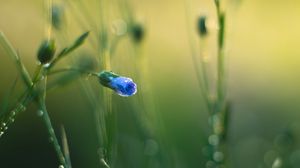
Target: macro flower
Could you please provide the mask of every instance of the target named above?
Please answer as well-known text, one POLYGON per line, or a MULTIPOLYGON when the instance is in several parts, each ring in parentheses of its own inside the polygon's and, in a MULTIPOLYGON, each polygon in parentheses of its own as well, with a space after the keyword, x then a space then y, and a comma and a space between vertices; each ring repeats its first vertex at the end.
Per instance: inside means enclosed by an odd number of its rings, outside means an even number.
POLYGON ((99 81, 102 85, 111 89, 115 91, 118 95, 126 97, 134 95, 137 91, 137 86, 133 81, 131 78, 121 76, 114 73, 110 71, 103 71, 98 74, 99 80, 99 81))

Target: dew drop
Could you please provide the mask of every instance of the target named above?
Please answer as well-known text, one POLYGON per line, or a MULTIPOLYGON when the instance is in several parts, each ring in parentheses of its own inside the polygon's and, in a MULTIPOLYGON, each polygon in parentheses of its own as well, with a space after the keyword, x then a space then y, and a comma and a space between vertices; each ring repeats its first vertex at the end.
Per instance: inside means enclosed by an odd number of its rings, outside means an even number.
POLYGON ((2 126, 5 127, 6 125, 5 121, 4 123, 3 121, 2 126))
POLYGON ((0 133, 0 138, 4 133, 2 130, 0 133))
POLYGON ((219 144, 219 139, 217 135, 213 134, 214 135, 210 135, 208 139, 208 141, 211 145, 216 146, 219 144))
POLYGON ((213 155, 213 159, 217 162, 221 162, 224 158, 224 154, 223 153, 218 151, 219 152, 215 152, 213 155))
POLYGON ((212 161, 208 161, 206 164, 206 168, 215 168, 216 166, 216 164, 212 161))
POLYGON ((12 124, 15 120, 15 119, 11 117, 9 120, 12 124))
MULTIPOLYGON (((26 107, 24 105, 20 105, 20 111, 22 111, 26 110, 26 107)), ((15 115, 15 114, 14 113, 14 115, 15 115)))
POLYGON ((282 166, 282 162, 281 158, 276 158, 276 159, 273 164, 272 167, 273 168, 280 168, 282 166))
POLYGON ((148 139, 145 143, 144 152, 146 155, 152 156, 158 153, 159 149, 159 146, 156 141, 152 139, 148 139))
POLYGON ((63 165, 59 165, 59 167, 57 168, 64 168, 64 166, 63 165))
POLYGON ((48 68, 50 65, 50 63, 47 63, 43 65, 44 68, 48 68))
POLYGON ((117 36, 121 36, 125 34, 127 31, 127 23, 123 20, 119 19, 121 20, 117 20, 113 22, 113 26, 112 29, 113 33, 117 35, 117 36))
POLYGON ((37 114, 39 117, 43 116, 44 112, 42 110, 38 110, 37 113, 37 114))

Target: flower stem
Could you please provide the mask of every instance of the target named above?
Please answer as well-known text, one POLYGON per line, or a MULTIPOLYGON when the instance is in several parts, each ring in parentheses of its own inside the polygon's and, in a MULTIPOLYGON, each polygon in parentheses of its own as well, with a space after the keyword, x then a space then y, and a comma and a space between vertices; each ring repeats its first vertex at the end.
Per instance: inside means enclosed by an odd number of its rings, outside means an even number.
MULTIPOLYGON (((212 148, 215 150, 213 155, 217 152, 222 152, 223 156, 227 157, 226 156, 226 142, 224 137, 225 137, 227 129, 225 123, 225 115, 227 115, 228 111, 226 110, 227 106, 226 102, 226 98, 225 65, 224 45, 225 23, 225 16, 223 12, 221 11, 220 2, 219 0, 214 0, 216 9, 218 23, 217 46, 217 84, 216 88, 217 92, 217 99, 216 106, 214 109, 214 116, 211 117, 217 117, 217 120, 216 120, 211 123, 213 134, 217 136, 220 142, 212 148)), ((220 161, 219 161, 214 162, 218 165, 225 165, 225 159, 227 158, 224 158, 220 161)))
POLYGON ((45 125, 47 128, 51 143, 52 143, 59 160, 60 164, 64 166, 64 168, 70 168, 66 161, 65 157, 63 153, 57 138, 55 134, 54 129, 51 122, 46 106, 45 102, 46 92, 46 88, 47 76, 45 76, 42 85, 43 89, 39 97, 38 102, 41 113, 41 116, 43 120, 45 125))
POLYGON ((33 96, 31 94, 27 93, 26 93, 23 99, 22 97, 21 100, 22 98, 21 102, 17 104, 13 110, 12 110, 5 116, 1 119, 0 132, 0 138, 3 135, 8 128, 8 126, 14 122, 17 115, 18 114, 26 110, 26 108, 28 105, 32 100, 33 96))
POLYGON ((81 69, 75 68, 62 68, 64 69, 59 69, 48 72, 47 75, 53 75, 59 73, 66 72, 70 71, 68 72, 76 72, 89 75, 98 77, 98 73, 93 72, 89 72, 81 69))
MULTIPOLYGON (((204 99, 207 109, 211 114, 212 108, 212 104, 210 100, 209 99, 209 95, 208 80, 207 75, 205 70, 204 72, 204 64, 201 63, 200 67, 198 63, 197 55, 195 47, 195 41, 193 40, 193 36, 192 31, 188 31, 188 33, 190 46, 191 48, 191 53, 193 65, 194 71, 195 69, 196 77, 197 81, 200 87, 202 96, 204 99)), ((191 22, 190 18, 188 14, 188 11, 190 11, 190 3, 189 5, 187 0, 185 2, 186 14, 187 20, 186 18, 187 24, 187 29, 190 30, 191 29, 190 22, 191 22)))
POLYGON ((60 146, 58 142, 58 140, 56 136, 53 128, 51 122, 50 118, 48 113, 44 102, 40 102, 40 110, 41 110, 43 114, 42 115, 43 120, 48 130, 48 135, 49 133, 50 140, 52 143, 57 155, 60 162, 65 168, 68 168, 68 166, 67 164, 64 156, 60 146))

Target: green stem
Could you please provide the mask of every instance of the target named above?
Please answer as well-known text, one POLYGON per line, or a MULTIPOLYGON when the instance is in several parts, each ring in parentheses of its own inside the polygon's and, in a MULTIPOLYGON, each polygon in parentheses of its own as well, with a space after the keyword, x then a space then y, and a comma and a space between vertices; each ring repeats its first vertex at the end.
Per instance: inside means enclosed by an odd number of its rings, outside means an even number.
POLYGON ((22 112, 25 111, 30 102, 33 101, 36 96, 37 92, 34 89, 35 86, 41 73, 41 72, 40 68, 37 68, 37 70, 34 76, 34 81, 33 83, 29 77, 28 79, 29 81, 30 82, 26 83, 28 90, 21 96, 20 101, 13 110, 12 110, 5 116, 1 119, 2 121, 2 123, 0 127, 0 137, 8 128, 8 126, 14 122, 17 115, 22 112))
POLYGON ((225 15, 221 12, 219 0, 215 0, 215 3, 218 20, 218 28, 219 26, 218 33, 218 48, 217 55, 218 53, 217 59, 218 57, 217 64, 217 86, 218 102, 219 106, 218 110, 222 110, 220 109, 224 101, 225 97, 225 90, 226 92, 225 85, 225 70, 224 47, 224 43, 225 25, 225 15))
POLYGON ((91 75, 97 77, 98 77, 98 73, 85 71, 85 70, 74 68, 62 68, 64 69, 59 69, 51 71, 47 73, 48 77, 50 75, 54 75, 58 73, 67 72, 76 72, 84 74, 91 75))
POLYGON ((68 166, 67 164, 64 156, 60 146, 58 142, 58 140, 56 136, 53 128, 51 122, 50 118, 45 105, 45 102, 41 101, 43 102, 39 102, 40 106, 40 109, 42 113, 42 117, 45 125, 46 125, 50 139, 51 143, 52 143, 58 157, 60 164, 64 166, 64 168, 68 168, 68 166))
POLYGON ((26 93, 24 97, 25 98, 22 98, 21 102, 16 105, 14 109, 9 112, 5 117, 1 119, 0 132, 0 138, 3 135, 8 128, 8 126, 14 122, 17 115, 22 112, 26 110, 26 108, 29 104, 32 101, 33 97, 30 93, 26 93))
MULTIPOLYGON (((203 71, 204 67, 201 67, 199 66, 197 56, 195 47, 193 37, 192 31, 188 31, 189 41, 191 49, 192 54, 191 55, 192 57, 193 67, 195 71, 197 80, 201 90, 202 90, 202 97, 203 97, 207 108, 210 113, 212 110, 212 105, 209 99, 209 95, 208 84, 205 83, 208 83, 208 79, 206 74, 204 74, 205 72, 203 71)), ((187 25, 188 30, 191 30, 190 22, 191 22, 189 17, 188 16, 189 6, 187 0, 185 5, 186 9, 185 11, 186 11, 187 22, 186 26, 187 25)), ((202 64, 200 65, 202 66, 202 64)))
MULTIPOLYGON (((105 116, 103 106, 102 108, 100 103, 99 105, 99 97, 96 96, 89 82, 88 84, 84 79, 80 78, 79 81, 81 88, 85 95, 92 108, 91 109, 94 120, 94 122, 96 129, 97 140, 99 147, 98 153, 100 161, 101 166, 105 168, 109 168, 109 167, 104 158, 106 157, 105 155, 107 136, 105 122, 105 116)), ((71 71, 86 73, 87 75, 98 76, 98 74, 94 72, 87 72, 79 69, 73 68, 63 68, 65 69, 60 69, 52 71, 51 71, 47 74, 50 75, 62 72, 71 71)), ((61 41, 65 43, 67 42, 66 37, 67 37, 66 33, 62 33, 61 37, 61 41)), ((75 59, 73 54, 71 57, 71 62, 75 64, 75 59)))
POLYGON ((46 85, 47 75, 46 77, 45 75, 43 85, 42 92, 39 96, 38 102, 41 113, 41 116, 43 120, 45 125, 47 128, 51 143, 52 143, 59 160, 60 164, 64 166, 64 168, 70 168, 66 161, 65 157, 61 149, 60 145, 56 136, 47 110, 45 102, 46 92, 46 85))
POLYGON ((31 86, 32 84, 32 82, 29 74, 25 67, 21 61, 20 57, 19 56, 12 46, 8 39, 6 37, 3 32, 0 32, 0 42, 4 48, 15 62, 17 66, 18 70, 21 75, 22 78, 24 82, 27 86, 31 86))
MULTIPOLYGON (((218 145, 214 146, 214 152, 221 151, 225 156, 226 148, 226 142, 224 138, 223 140, 223 136, 227 133, 225 132, 227 129, 225 123, 225 113, 229 113, 226 110, 226 94, 225 73, 225 63, 224 46, 225 24, 225 16, 221 9, 219 0, 215 0, 215 4, 217 16, 218 23, 217 48, 217 84, 216 88, 217 92, 217 99, 216 106, 214 109, 214 115, 216 115, 217 119, 216 123, 212 123, 213 133, 214 134, 218 136, 219 141, 221 141, 218 145)), ((219 165, 220 164, 224 164, 225 160, 221 161, 223 162, 215 162, 219 165)))

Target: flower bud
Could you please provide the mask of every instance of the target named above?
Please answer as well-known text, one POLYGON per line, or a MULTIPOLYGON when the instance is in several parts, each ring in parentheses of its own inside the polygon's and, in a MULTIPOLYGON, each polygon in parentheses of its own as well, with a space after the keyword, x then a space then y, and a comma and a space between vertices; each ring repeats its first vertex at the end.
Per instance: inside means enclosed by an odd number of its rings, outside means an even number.
POLYGON ((140 24, 133 24, 131 28, 131 32, 133 40, 138 43, 142 41, 144 37, 144 33, 145 34, 143 26, 140 24))
POLYGON ((37 54, 37 57, 41 64, 45 64, 50 62, 53 59, 56 49, 55 41, 53 40, 46 40, 41 43, 43 44, 41 44, 37 54))
POLYGON ((64 7, 61 5, 55 4, 54 6, 53 4, 52 11, 52 25, 55 29, 60 30, 62 28, 65 18, 64 7))
POLYGON ((206 16, 200 16, 198 20, 197 27, 198 31, 201 37, 202 36, 206 36, 207 34, 207 27, 206 23, 207 25, 207 20, 206 16))
POLYGON ((115 91, 118 95, 127 97, 130 96, 134 95, 137 91, 137 85, 129 78, 120 76, 110 71, 103 71, 99 73, 98 78, 99 76, 99 81, 102 85, 111 89, 115 91))

